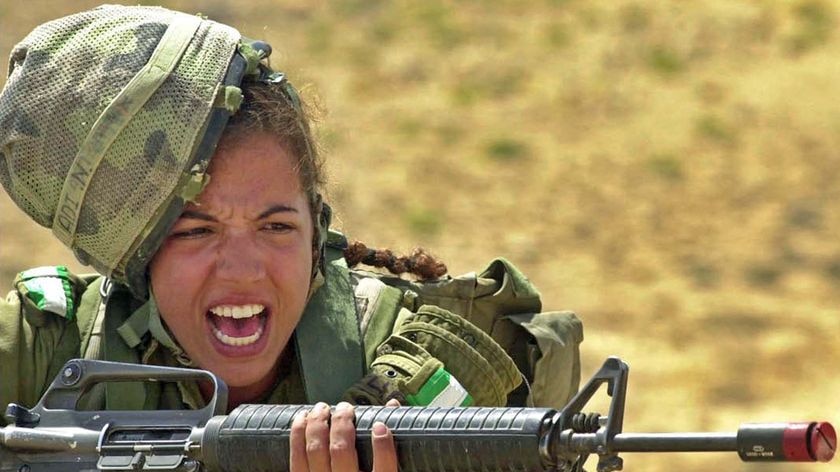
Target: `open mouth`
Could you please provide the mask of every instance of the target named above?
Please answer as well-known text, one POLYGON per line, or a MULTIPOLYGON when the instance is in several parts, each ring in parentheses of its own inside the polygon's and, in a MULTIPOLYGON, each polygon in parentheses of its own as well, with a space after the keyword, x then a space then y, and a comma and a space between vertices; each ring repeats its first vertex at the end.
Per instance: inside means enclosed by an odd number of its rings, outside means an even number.
POLYGON ((246 305, 221 305, 213 307, 208 310, 207 315, 213 335, 224 345, 235 347, 249 346, 257 342, 264 333, 266 324, 268 311, 262 304, 248 304, 246 305))

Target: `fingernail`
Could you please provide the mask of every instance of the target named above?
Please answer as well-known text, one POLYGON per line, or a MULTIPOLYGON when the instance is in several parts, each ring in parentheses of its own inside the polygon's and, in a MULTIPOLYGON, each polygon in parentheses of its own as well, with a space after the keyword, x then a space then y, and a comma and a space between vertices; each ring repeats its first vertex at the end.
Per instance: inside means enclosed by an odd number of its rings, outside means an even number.
POLYGON ((324 409, 328 408, 327 404, 323 402, 317 402, 312 411, 313 414, 317 414, 321 413, 324 409))
POLYGON ((380 422, 375 422, 372 428, 373 436, 380 438, 386 436, 388 432, 388 429, 384 423, 380 422))
POLYGON ((300 411, 294 415, 294 417, 293 421, 304 420, 305 420, 309 412, 306 410, 302 410, 300 411))
POLYGON ((346 410, 352 408, 351 404, 347 402, 339 402, 336 406, 336 411, 341 411, 346 410))

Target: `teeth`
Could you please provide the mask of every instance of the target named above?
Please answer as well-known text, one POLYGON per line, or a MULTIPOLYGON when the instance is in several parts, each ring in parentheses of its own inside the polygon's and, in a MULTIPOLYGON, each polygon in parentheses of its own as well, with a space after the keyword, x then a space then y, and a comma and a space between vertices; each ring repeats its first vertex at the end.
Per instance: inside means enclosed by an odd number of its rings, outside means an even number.
POLYGON ((217 316, 227 317, 237 319, 248 318, 256 315, 262 312, 266 308, 262 305, 258 304, 249 304, 247 305, 222 305, 210 308, 210 312, 217 316))
POLYGON ((216 338, 224 344, 231 346, 246 346, 255 343, 261 336, 263 332, 263 328, 261 326, 254 334, 243 337, 232 337, 225 334, 213 327, 213 332, 216 338))

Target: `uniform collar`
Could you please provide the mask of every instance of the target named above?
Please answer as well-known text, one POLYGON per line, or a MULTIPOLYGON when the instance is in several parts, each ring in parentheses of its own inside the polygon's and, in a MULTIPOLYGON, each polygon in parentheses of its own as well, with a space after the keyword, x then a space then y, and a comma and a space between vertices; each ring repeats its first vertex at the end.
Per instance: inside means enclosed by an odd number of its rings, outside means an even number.
MULTIPOLYGON (((153 295, 151 292, 148 301, 136 310, 117 330, 125 343, 132 348, 137 348, 148 333, 156 341, 148 345, 145 350, 155 349, 159 345, 166 347, 181 366, 192 367, 194 364, 186 353, 178 344, 163 323, 153 295)), ((144 352, 143 358, 147 359, 152 353, 144 352)))

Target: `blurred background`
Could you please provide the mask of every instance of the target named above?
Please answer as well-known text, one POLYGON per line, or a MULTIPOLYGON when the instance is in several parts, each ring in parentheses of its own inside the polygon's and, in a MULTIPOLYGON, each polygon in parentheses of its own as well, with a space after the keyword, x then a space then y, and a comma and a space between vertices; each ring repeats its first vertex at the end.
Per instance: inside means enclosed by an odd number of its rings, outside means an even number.
MULTIPOLYGON (((541 288, 545 309, 574 309, 584 321, 583 376, 591 375, 607 355, 619 355, 631 365, 625 431, 734 430, 743 421, 827 419, 840 423, 840 242, 840 63, 839 4, 817 0, 770 1, 478 0, 206 1, 153 2, 234 25, 247 36, 266 39, 275 47, 271 63, 318 100, 325 113, 318 131, 327 152, 336 225, 353 239, 403 252, 422 245, 446 261, 454 274, 482 270, 493 257, 504 254, 541 288)), ((85 272, 46 230, 30 222, 3 193, 0 197, 0 278, 8 289, 16 272, 35 265, 64 263, 85 272)), ((0 1, 0 49, 6 58, 13 45, 39 23, 100 4, 96 1, 0 1)), ((840 466, 743 465, 733 454, 626 455, 625 471, 708 470, 840 470, 840 466)))

